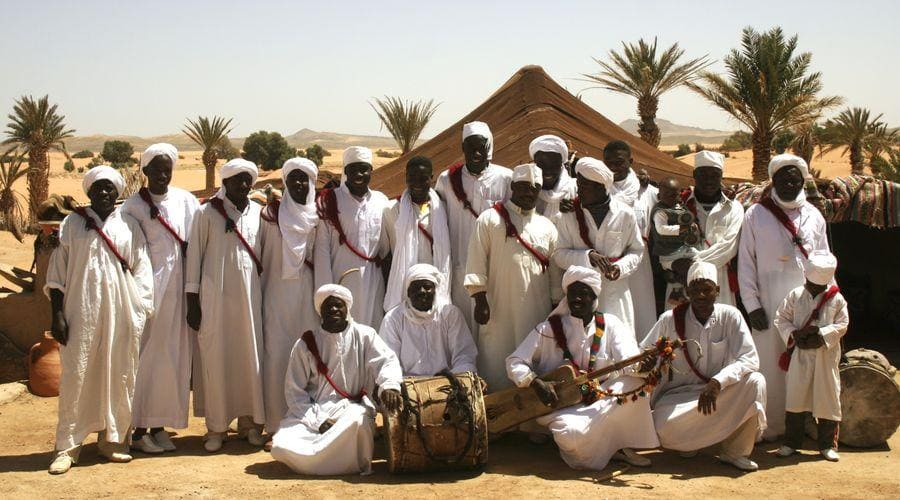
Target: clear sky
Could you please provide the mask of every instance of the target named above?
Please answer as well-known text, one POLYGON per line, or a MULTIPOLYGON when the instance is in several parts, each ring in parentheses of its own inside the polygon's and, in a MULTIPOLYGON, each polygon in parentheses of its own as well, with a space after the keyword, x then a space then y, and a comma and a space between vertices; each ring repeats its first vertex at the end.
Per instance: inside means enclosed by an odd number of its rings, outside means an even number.
MULTIPOLYGON (((79 135, 103 133, 149 136, 177 132, 187 117, 215 114, 235 118, 237 136, 263 129, 289 134, 300 129, 386 135, 367 102, 374 96, 392 95, 407 98, 432 98, 442 103, 424 135, 437 134, 483 101, 523 65, 538 64, 574 94, 590 86, 578 78, 599 68, 591 57, 601 57, 624 41, 657 36, 662 46, 678 41, 690 57, 708 54, 718 61, 712 69, 723 70, 721 58, 739 42, 741 28, 748 25, 763 30, 779 24, 789 34, 798 34, 800 50, 813 52, 813 69, 822 72, 826 94, 845 96, 847 105, 869 107, 894 126, 900 125, 900 36, 900 1, 654 1, 494 1, 416 2, 377 0, 341 2, 273 1, 42 1, 0 0, 0 62, 0 113, 11 113, 14 99, 23 94, 50 95, 79 135)), ((730 130, 738 125, 689 91, 681 89, 664 95, 658 116, 683 124, 730 130)), ((587 90, 583 99, 615 122, 636 116, 635 100, 603 90, 587 90)))

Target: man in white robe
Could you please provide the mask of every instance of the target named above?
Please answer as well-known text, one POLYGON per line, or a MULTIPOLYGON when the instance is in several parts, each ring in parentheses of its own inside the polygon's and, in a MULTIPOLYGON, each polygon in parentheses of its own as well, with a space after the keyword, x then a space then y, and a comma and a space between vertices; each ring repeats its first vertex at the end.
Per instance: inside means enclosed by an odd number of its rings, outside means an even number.
POLYGON ((132 405, 138 368, 140 339, 146 320, 153 311, 153 275, 144 237, 138 222, 114 206, 116 200, 125 187, 125 180, 110 166, 97 166, 88 171, 83 180, 83 189, 92 203, 67 216, 60 225, 59 242, 50 259, 44 292, 50 298, 52 309, 51 333, 61 345, 59 350, 61 369, 54 457, 49 468, 50 474, 63 474, 78 461, 82 442, 90 433, 99 432, 98 452, 112 462, 128 462, 132 458, 128 451, 128 436, 132 421, 132 405))
POLYGON ((445 277, 438 292, 441 296, 441 302, 450 302, 451 250, 446 204, 431 186, 433 175, 432 163, 427 157, 415 156, 408 161, 406 167, 406 182, 407 188, 399 198, 390 202, 385 212, 382 224, 383 237, 391 251, 391 268, 385 295, 384 310, 389 311, 404 302, 406 292, 404 281, 407 272, 415 264, 424 263, 434 265, 445 277))
POLYGON ((446 203, 446 207, 451 245, 451 300, 462 311, 473 334, 477 334, 477 325, 473 316, 473 303, 467 290, 464 285, 469 243, 479 215, 488 210, 496 203, 505 203, 509 198, 511 171, 507 168, 491 163, 493 148, 493 137, 487 123, 476 121, 464 125, 462 133, 462 147, 464 161, 451 167, 439 175, 435 188, 446 203))
POLYGON ((661 385, 655 389, 653 397, 653 417, 662 447, 680 452, 685 459, 692 457, 702 448, 721 443, 719 460, 745 471, 756 471, 759 466, 749 458, 759 433, 766 427, 765 403, 766 381, 758 371, 759 362, 753 340, 740 312, 733 306, 715 303, 719 287, 717 283, 718 270, 712 263, 696 262, 689 268, 687 294, 690 301, 664 313, 641 345, 646 348, 654 346, 660 337, 685 341, 684 347, 678 350, 670 368, 671 380, 664 377, 661 385))
POLYGON ((333 284, 321 286, 314 295, 315 306, 321 317, 321 326, 305 333, 292 350, 285 382, 285 397, 288 403, 288 412, 273 439, 272 456, 298 473, 311 475, 370 474, 373 453, 376 409, 372 400, 376 390, 386 411, 399 411, 403 406, 399 391, 403 376, 397 358, 372 328, 355 322, 349 312, 352 308, 353 298, 348 288, 333 284))
POLYGON ((379 334, 399 359, 404 377, 421 376, 433 376, 445 370, 451 373, 476 372, 477 349, 460 310, 439 294, 442 282, 446 281, 446 276, 431 264, 414 264, 407 272, 403 286, 405 297, 403 302, 386 313, 379 334))
POLYGON ((284 394, 284 381, 291 350, 302 332, 317 327, 318 319, 313 303, 314 279, 312 264, 318 218, 315 207, 315 186, 318 170, 315 164, 309 159, 297 157, 285 161, 281 171, 285 191, 280 201, 272 201, 262 213, 262 231, 265 244, 262 255, 264 271, 262 275, 263 306, 262 310, 264 343, 263 376, 265 400, 266 429, 269 435, 274 435, 287 410, 284 394))
POLYGON ((742 302, 748 314, 754 340, 760 359, 760 371, 766 378, 768 388, 766 410, 769 424, 763 438, 772 442, 784 433, 786 373, 778 367, 778 359, 785 350, 786 344, 771 323, 779 306, 790 291, 804 284, 803 263, 809 254, 829 250, 824 217, 806 198, 804 184, 808 171, 807 163, 801 158, 787 153, 772 158, 768 169, 772 184, 771 193, 747 209, 739 243, 738 277, 742 302), (790 225, 796 230, 796 236, 788 229, 790 225), (785 219, 783 224, 776 215, 785 219))
POLYGON ((148 320, 141 339, 141 352, 133 408, 135 432, 132 437, 133 447, 147 453, 174 451, 175 447, 164 427, 183 429, 188 426, 191 370, 192 364, 192 337, 185 319, 186 309, 184 290, 184 263, 186 244, 194 217, 199 209, 199 203, 191 192, 169 185, 179 156, 176 148, 169 144, 162 143, 149 146, 141 155, 140 166, 149 184, 125 201, 121 210, 139 222, 147 243, 154 276, 154 315, 148 320))
POLYGON ((615 315, 634 333, 635 329, 634 308, 628 278, 636 271, 643 257, 644 247, 633 211, 616 198, 607 193, 613 182, 613 174, 600 160, 584 156, 576 165, 579 200, 574 211, 562 214, 557 223, 559 231, 559 245, 553 256, 555 263, 564 270, 573 265, 598 269, 604 277, 603 287, 600 296, 600 310, 615 315))
POLYGON ((632 292, 635 310, 636 331, 640 332, 636 338, 643 338, 644 332, 648 332, 658 318, 657 312, 656 281, 654 275, 654 264, 650 252, 650 244, 651 214, 658 201, 658 188, 650 183, 650 178, 646 169, 640 169, 637 173, 639 188, 636 201, 633 207, 637 224, 645 247, 641 262, 630 283, 630 288, 632 292), (647 284, 651 284, 648 289, 647 284))
POLYGON ((788 364, 787 375, 785 441, 776 454, 783 457, 793 455, 803 444, 807 416, 811 413, 817 421, 817 444, 821 455, 828 461, 838 461, 837 442, 839 423, 841 419, 840 378, 841 339, 847 331, 849 320, 847 302, 833 283, 837 260, 831 253, 813 253, 805 265, 806 283, 790 292, 780 306, 774 319, 774 325, 785 342, 792 346, 792 353, 786 353, 788 364))
POLYGON ((551 275, 558 275, 557 267, 552 266, 549 259, 557 245, 558 233, 550 220, 536 213, 535 208, 542 180, 541 171, 531 163, 515 167, 511 187, 512 195, 509 202, 499 203, 479 217, 469 245, 465 282, 466 287, 475 301, 474 318, 480 326, 476 338, 478 349, 478 372, 487 383, 489 390, 496 391, 511 386, 506 374, 505 359, 539 322, 543 321, 561 297, 558 278, 554 280, 551 275))
POLYGON ((541 169, 543 183, 536 208, 538 213, 552 220, 561 212, 561 205, 567 210, 571 210, 572 202, 577 195, 575 179, 570 176, 565 164, 569 157, 568 145, 559 137, 554 135, 543 135, 534 139, 529 146, 529 153, 533 162, 541 169))
POLYGON ((383 262, 388 252, 387 243, 381 238, 383 214, 390 201, 383 193, 369 189, 372 171, 372 152, 368 148, 355 146, 345 149, 342 159, 344 171, 341 184, 338 188, 324 190, 317 199, 317 208, 320 219, 316 234, 315 255, 315 281, 317 287, 332 283, 341 283, 351 290, 355 298, 352 314, 357 322, 378 329, 384 313, 385 280, 383 262))
MULTIPOLYGON (((567 294, 547 320, 537 325, 506 361, 508 376, 519 387, 532 387, 544 403, 551 405, 558 399, 552 385, 538 378, 564 364, 571 364, 578 370, 593 371, 641 353, 633 334, 615 315, 604 313, 597 308, 602 279, 596 270, 572 265, 564 275, 561 283, 567 294), (560 349, 557 336, 563 337, 567 351, 560 349), (553 330, 556 321, 560 331, 553 330)), ((548 426, 566 463, 572 468, 602 470, 612 458, 645 467, 651 465, 650 460, 635 453, 630 447, 654 448, 659 445, 652 419, 649 398, 644 397, 619 405, 613 397, 602 397, 589 404, 564 408, 536 419, 537 424, 548 426)), ((617 393, 633 390, 643 385, 644 381, 632 375, 632 368, 610 375, 601 385, 602 390, 617 393)))
POLYGON ((250 201, 247 197, 258 175, 258 170, 252 162, 238 158, 225 163, 220 172, 223 187, 203 205, 195 218, 189 242, 186 263, 187 322, 192 329, 198 332, 199 364, 195 370, 202 386, 203 402, 202 407, 195 406, 195 413, 205 417, 207 429, 204 446, 208 452, 220 450, 231 421, 238 417, 239 430, 253 446, 262 446, 265 442, 260 431, 265 421, 262 365, 263 347, 261 274, 263 270, 259 257, 264 247, 259 205, 250 201))

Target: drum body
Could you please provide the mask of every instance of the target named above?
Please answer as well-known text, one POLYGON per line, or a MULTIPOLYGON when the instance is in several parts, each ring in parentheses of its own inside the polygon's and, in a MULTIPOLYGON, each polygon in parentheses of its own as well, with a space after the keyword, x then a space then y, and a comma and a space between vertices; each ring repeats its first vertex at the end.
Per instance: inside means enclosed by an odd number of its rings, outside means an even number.
POLYGON ((873 351, 859 349, 847 353, 848 362, 840 366, 842 420, 840 425, 839 440, 843 444, 861 448, 878 446, 886 442, 894 433, 900 425, 900 387, 894 379, 891 366, 883 356, 873 351))
POLYGON ((400 473, 468 469, 476 468, 486 463, 488 455, 488 431, 481 382, 477 375, 468 372, 448 377, 443 376, 411 378, 404 379, 401 389, 404 400, 404 410, 398 415, 383 414, 388 445, 388 464, 390 473, 400 473))

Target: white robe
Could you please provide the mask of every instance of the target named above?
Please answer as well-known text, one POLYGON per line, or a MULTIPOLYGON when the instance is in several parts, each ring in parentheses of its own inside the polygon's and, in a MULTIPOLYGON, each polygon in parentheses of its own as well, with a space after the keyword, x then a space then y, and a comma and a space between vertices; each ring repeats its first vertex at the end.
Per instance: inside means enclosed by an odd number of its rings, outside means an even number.
MULTIPOLYGON (((787 374, 786 411, 793 412, 811 412, 815 418, 841 421, 840 390, 841 392, 839 367, 841 352, 840 340, 847 331, 849 318, 846 299, 839 293, 827 301, 820 311, 818 319, 811 324, 819 327, 819 332, 824 339, 825 345, 815 349, 794 349, 787 374)), ((821 295, 814 297, 802 286, 790 292, 778 310, 774 319, 774 324, 785 343, 793 331, 803 327, 821 298, 821 295)))
MULTIPOLYGON (((262 365, 263 350, 261 281, 253 259, 233 232, 225 232, 226 220, 209 204, 204 204, 196 216, 188 245, 185 292, 200 294, 202 317, 200 329, 197 335, 200 359, 195 372, 202 381, 202 405, 195 404, 195 415, 205 417, 207 428, 212 432, 226 432, 231 421, 237 417, 250 416, 255 424, 265 424, 262 365)), ((261 256, 264 245, 260 228, 260 206, 250 200, 243 211, 239 211, 228 199, 224 197, 224 208, 257 256, 261 256)), ((195 402, 198 393, 195 385, 195 402)))
POLYGON ((658 188, 649 184, 646 188, 640 188, 633 208, 637 226, 640 232, 644 247, 641 260, 636 270, 629 279, 629 287, 632 295, 635 319, 635 328, 636 338, 643 338, 650 330, 658 319, 654 286, 652 264, 649 247, 650 215, 657 202, 658 188))
POLYGON ((432 376, 447 368, 451 373, 476 372, 477 349, 460 310, 452 304, 448 304, 436 311, 431 319, 416 323, 406 315, 407 304, 401 304, 387 313, 382 324, 379 334, 399 359, 404 377, 419 376, 432 376))
MULTIPOLYGON (((722 442, 750 418, 756 418, 759 431, 766 428, 765 400, 766 396, 766 380, 758 373, 759 361, 749 330, 740 313, 735 307, 717 303, 712 314, 705 325, 701 325, 689 306, 685 318, 685 338, 699 343, 703 356, 698 356, 697 346, 692 341, 687 344, 694 366, 705 376, 716 379, 722 387, 716 402, 716 411, 710 415, 704 415, 698 411, 699 396, 706 384, 701 378, 694 374, 684 357, 684 350, 678 349, 671 367, 673 378, 670 382, 667 375, 653 393, 653 416, 660 443, 664 448, 680 451, 694 451, 722 442)), ((659 337, 678 338, 674 323, 673 310, 665 312, 642 343, 642 347, 649 348, 656 344, 659 337)))
MULTIPOLYGON (((601 398, 588 406, 580 405, 568 407, 536 419, 537 423, 549 427, 564 460, 571 468, 600 470, 605 467, 614 453, 623 448, 654 448, 659 445, 652 419, 649 398, 642 397, 619 406, 614 398, 601 398)), ((546 321, 539 324, 506 360, 508 375, 518 387, 527 387, 536 375, 543 375, 568 362, 556 344, 550 323, 546 321)), ((640 353, 631 330, 613 315, 604 314, 605 328, 597 354, 594 369, 599 369, 640 353)), ((579 367, 586 370, 589 365, 590 350, 596 330, 595 320, 585 327, 581 319, 568 315, 561 316, 568 347, 579 367)), ((608 376, 601 386, 604 390, 620 392, 632 390, 643 384, 643 380, 633 376, 631 367, 608 376)))
POLYGON ((577 196, 577 181, 569 175, 564 166, 556 185, 550 189, 540 191, 536 207, 538 213, 552 220, 560 213, 560 204, 562 200, 574 200, 577 196))
POLYGON ((61 370, 56 450, 68 450, 80 445, 89 434, 105 430, 107 442, 123 443, 127 440, 132 422, 132 406, 139 361, 139 344, 146 319, 153 311, 153 275, 144 237, 137 221, 116 209, 102 223, 91 209, 87 207, 87 212, 114 243, 118 251, 128 262, 132 272, 127 273, 96 231, 87 229, 83 218, 75 213, 68 215, 60 225, 60 244, 53 252, 49 263, 44 291, 49 297, 50 289, 57 289, 64 293, 63 313, 68 325, 68 343, 60 348, 61 370))
MULTIPOLYGON (((262 311, 264 342, 263 375, 265 402, 266 430, 271 434, 277 432, 280 422, 288 409, 284 394, 284 382, 292 347, 303 332, 316 329, 320 321, 313 302, 314 286, 313 271, 305 265, 301 266, 298 279, 282 279, 283 246, 284 242, 280 227, 275 223, 262 220, 262 230, 265 243, 262 255, 264 270, 262 277, 263 304, 262 311)), ((315 229, 307 235, 306 261, 312 261, 315 239, 315 229)))
MULTIPOLYGON (((460 308, 473 335, 477 333, 478 326, 473 317, 473 303, 464 285, 469 242, 477 220, 456 197, 452 188, 448 171, 441 172, 434 187, 446 203, 451 244, 451 299, 454 305, 460 308)), ((495 203, 508 201, 510 194, 510 182, 512 174, 510 169, 491 163, 477 177, 471 174, 466 167, 462 168, 461 178, 464 191, 475 213, 479 214, 491 208, 495 203)))
MULTIPOLYGON (((384 313, 383 305, 385 289, 385 281, 380 267, 356 255, 345 245, 340 243, 338 233, 329 222, 320 219, 317 229, 314 255, 316 289, 325 284, 338 283, 344 273, 352 268, 360 270, 346 275, 340 284, 350 290, 354 298, 350 314, 359 323, 378 329, 384 313)), ((365 255, 383 257, 387 256, 387 244, 381 239, 383 214, 389 200, 383 193, 371 190, 360 200, 350 193, 344 183, 335 192, 341 225, 350 244, 365 255)))
MULTIPOLYGON (((740 236, 738 274, 742 301, 747 313, 762 307, 766 314, 770 327, 763 331, 753 330, 753 338, 760 357, 760 372, 765 376, 768 388, 766 409, 769 425, 763 437, 771 440, 784 433, 785 421, 786 374, 778 366, 778 360, 786 346, 773 324, 777 309, 790 291, 806 282, 801 262, 805 259, 792 241, 789 233, 765 207, 756 204, 747 209, 740 236)), ((796 226, 808 252, 829 249, 824 218, 814 206, 805 201, 799 209, 784 210, 796 226)))
POLYGON ((613 282, 603 277, 599 309, 603 312, 615 315, 634 333, 635 329, 634 309, 629 280, 630 276, 636 272, 644 253, 644 246, 633 211, 613 197, 610 201, 610 209, 599 229, 587 209, 582 208, 590 239, 593 245, 588 249, 580 235, 577 219, 574 212, 562 214, 557 222, 559 233, 559 245, 553 256, 555 262, 563 271, 574 265, 592 268, 588 255, 591 249, 595 249, 601 254, 611 258, 620 258, 615 263, 620 269, 620 277, 613 282))
MULTIPOLYGON (((184 292, 184 256, 179 242, 158 220, 150 217, 150 207, 136 194, 124 202, 121 210, 138 221, 146 239, 154 277, 154 315, 148 319, 141 340, 141 352, 134 399, 133 426, 144 428, 167 427, 182 429, 188 425, 193 336, 186 322, 186 304, 184 292)), ((150 195, 160 214, 185 242, 188 238, 193 219, 200 207, 195 195, 185 190, 170 185, 166 195, 150 195)))
POLYGON ((324 377, 317 372, 315 359, 302 339, 297 341, 292 350, 285 382, 285 395, 288 405, 288 411, 273 439, 272 457, 288 466, 297 473, 315 475, 333 475, 357 473, 370 474, 374 444, 375 408, 370 397, 375 390, 400 389, 402 374, 399 362, 394 354, 372 328, 351 321, 346 329, 339 333, 331 333, 318 328, 314 332, 316 344, 333 382, 346 393, 356 395, 365 390, 366 394, 358 404, 340 396, 324 377), (319 433, 320 426, 329 418, 337 421, 326 433, 319 433))
MULTIPOLYGON (((515 237, 507 237, 505 224, 495 209, 484 212, 479 218, 469 246, 465 285, 471 296, 486 291, 491 316, 487 324, 479 326, 476 338, 478 349, 478 373, 486 380, 489 390, 495 391, 510 387, 504 360, 524 339, 535 326, 546 318, 552 309, 552 304, 562 299, 561 278, 553 265, 545 271, 535 257, 515 237)), ((558 236, 556 229, 550 220, 538 214, 533 210, 526 214, 510 201, 505 206, 512 222, 522 238, 543 255, 549 257, 556 248, 558 236)))

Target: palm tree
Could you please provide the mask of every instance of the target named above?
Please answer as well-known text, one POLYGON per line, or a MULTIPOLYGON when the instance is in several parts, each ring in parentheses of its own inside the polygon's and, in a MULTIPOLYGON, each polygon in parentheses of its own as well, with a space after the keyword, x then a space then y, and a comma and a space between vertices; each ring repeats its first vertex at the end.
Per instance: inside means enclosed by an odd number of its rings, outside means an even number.
POLYGON ((806 161, 807 165, 811 167, 814 153, 816 147, 821 146, 823 133, 823 128, 814 121, 801 124, 793 128, 794 138, 790 145, 792 152, 806 161))
POLYGON ((889 136, 886 125, 880 121, 882 114, 872 117, 869 109, 856 107, 843 110, 838 116, 825 122, 824 144, 820 155, 844 147, 844 154, 849 152, 852 174, 862 174, 865 164, 865 151, 874 149, 877 156, 887 146, 886 142, 889 136))
POLYGON ((16 100, 12 114, 7 117, 12 121, 7 124, 7 138, 1 144, 21 146, 23 154, 27 154, 29 167, 27 173, 29 200, 29 215, 31 220, 36 220, 39 207, 48 198, 50 161, 49 160, 49 150, 61 151, 68 157, 65 147, 64 140, 73 136, 74 129, 67 129, 64 122, 65 116, 57 113, 57 104, 50 105, 48 95, 36 100, 31 96, 23 96, 16 100))
POLYGON ((655 147, 659 145, 661 137, 660 131, 655 121, 660 97, 663 93, 691 81, 696 78, 697 73, 711 64, 705 56, 678 64, 685 51, 676 43, 657 56, 657 41, 655 37, 652 45, 641 38, 635 45, 622 42, 624 53, 620 54, 613 50, 608 53, 611 64, 594 58, 603 70, 597 75, 583 74, 589 81, 597 83, 602 88, 635 97, 638 102, 638 113, 641 120, 638 129, 641 139, 655 147))
POLYGON ((863 146, 866 155, 873 174, 877 172, 879 165, 884 159, 883 153, 887 152, 890 154, 894 147, 900 145, 900 136, 897 129, 890 130, 887 124, 883 122, 873 126, 869 140, 863 146))
POLYGON ((26 158, 18 150, 12 149, 0 156, 0 211, 5 229, 9 230, 19 241, 23 241, 22 229, 28 219, 20 201, 21 196, 14 191, 13 187, 16 182, 30 171, 31 167, 22 168, 26 158))
POLYGON ((763 181, 767 176, 767 168, 771 155, 772 139, 780 132, 798 125, 811 122, 821 115, 822 110, 840 104, 841 97, 817 97, 822 85, 820 72, 808 73, 811 61, 811 54, 807 52, 794 55, 798 39, 796 35, 786 41, 783 31, 777 27, 767 32, 758 33, 752 28, 748 27, 743 30, 740 50, 734 48, 724 59, 726 74, 704 71, 696 82, 688 82, 687 86, 716 106, 728 113, 751 131, 753 146, 753 177, 755 181, 763 181))
POLYGON ((215 169, 218 158, 217 149, 226 139, 231 130, 230 126, 232 119, 226 120, 222 117, 214 116, 211 120, 200 115, 196 121, 189 119, 182 132, 203 149, 202 161, 205 167, 205 188, 208 192, 215 187, 215 169))
POLYGON ((375 105, 370 103, 384 126, 391 134, 404 154, 410 151, 415 144, 423 130, 435 112, 439 104, 435 104, 433 100, 407 101, 403 101, 399 98, 386 96, 383 100, 374 97, 375 105))

